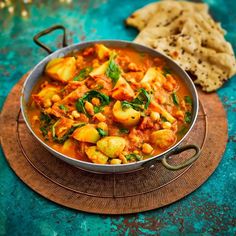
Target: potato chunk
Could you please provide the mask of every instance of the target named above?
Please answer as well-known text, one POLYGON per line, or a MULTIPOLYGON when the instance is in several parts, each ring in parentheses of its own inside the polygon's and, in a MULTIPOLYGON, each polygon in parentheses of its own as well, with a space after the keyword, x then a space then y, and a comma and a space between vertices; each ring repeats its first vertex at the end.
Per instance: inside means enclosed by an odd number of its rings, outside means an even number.
POLYGON ((49 84, 48 84, 42 88, 38 94, 33 94, 32 97, 35 102, 38 106, 44 106, 45 104, 45 102, 50 101, 51 103, 51 98, 55 95, 57 95, 59 93, 60 87, 49 84))
POLYGON ((121 100, 132 100, 134 98, 135 94, 133 90, 126 80, 124 78, 120 77, 113 89, 112 92, 112 96, 114 99, 121 100))
POLYGON ((100 164, 106 164, 108 159, 108 157, 104 155, 104 154, 99 151, 98 151, 96 146, 90 146, 92 147, 88 147, 85 151, 85 152, 90 160, 95 163, 100 164))
POLYGON ((111 53, 111 50, 107 48, 107 47, 102 44, 96 44, 95 46, 95 50, 99 59, 102 60, 109 57, 110 53, 111 53))
POLYGON ((174 132, 172 130, 168 129, 164 129, 162 130, 154 131, 151 135, 150 140, 153 144, 161 148, 167 148, 171 146, 176 140, 176 136, 174 132))
POLYGON ((77 140, 82 142, 95 143, 100 139, 100 136, 98 132, 94 126, 90 125, 85 125, 85 126, 78 128, 73 132, 72 137, 77 140))
POLYGON ((119 156, 119 155, 124 149, 126 145, 126 142, 124 138, 115 136, 108 136, 103 138, 97 142, 97 149, 106 155, 111 158, 115 158, 119 156))
POLYGON ((162 71, 153 67, 152 67, 148 69, 143 79, 141 80, 141 84, 148 90, 154 89, 154 90, 159 87, 160 87, 165 83, 166 79, 162 73, 162 71))
POLYGON ((67 82, 73 79, 76 74, 76 69, 77 71, 76 64, 76 59, 73 57, 67 57, 65 58, 56 58, 51 60, 47 65, 45 71, 50 77, 56 80, 58 80, 62 82, 67 82))
POLYGON ((124 125, 125 126, 133 126, 137 124, 139 122, 140 118, 141 115, 139 111, 137 111, 132 108, 128 108, 122 109, 122 106, 120 101, 118 101, 114 104, 113 108, 112 113, 113 111, 113 115, 116 121, 124 125))
POLYGON ((89 75, 93 77, 98 76, 105 74, 106 70, 108 66, 108 61, 104 62, 103 64, 96 68, 91 72, 90 73, 89 75))

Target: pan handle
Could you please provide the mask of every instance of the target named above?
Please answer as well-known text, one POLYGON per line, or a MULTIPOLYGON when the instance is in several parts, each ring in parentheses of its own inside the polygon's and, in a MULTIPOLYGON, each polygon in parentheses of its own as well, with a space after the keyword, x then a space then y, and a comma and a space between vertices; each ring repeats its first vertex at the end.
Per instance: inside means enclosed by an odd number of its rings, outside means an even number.
POLYGON ((186 145, 182 147, 180 147, 169 153, 164 155, 161 159, 155 159, 147 162, 142 165, 143 167, 147 167, 151 168, 154 167, 157 162, 161 162, 164 167, 170 170, 179 170, 188 166, 195 162, 199 157, 200 155, 200 148, 197 146, 193 144, 189 144, 191 145, 186 145), (182 163, 178 165, 172 165, 168 163, 168 159, 173 155, 179 154, 187 150, 191 150, 191 149, 195 150, 195 152, 193 156, 192 156, 182 163))
POLYGON ((182 147, 178 148, 172 152, 169 153, 165 155, 164 156, 161 160, 161 162, 165 168, 169 169, 170 170, 179 170, 188 166, 195 162, 199 157, 200 155, 200 148, 197 146, 192 144, 190 145, 186 145, 182 147), (167 162, 169 158, 173 155, 179 154, 187 150, 192 150, 190 149, 194 149, 195 151, 194 155, 192 156, 182 163, 178 165, 171 165, 167 162))
POLYGON ((41 42, 40 43, 39 38, 52 32, 53 31, 60 29, 63 30, 63 42, 62 40, 63 47, 64 47, 68 46, 67 42, 66 31, 65 27, 61 25, 55 25, 53 26, 52 26, 40 32, 33 37, 34 42, 45 50, 50 54, 53 52, 51 49, 41 42))

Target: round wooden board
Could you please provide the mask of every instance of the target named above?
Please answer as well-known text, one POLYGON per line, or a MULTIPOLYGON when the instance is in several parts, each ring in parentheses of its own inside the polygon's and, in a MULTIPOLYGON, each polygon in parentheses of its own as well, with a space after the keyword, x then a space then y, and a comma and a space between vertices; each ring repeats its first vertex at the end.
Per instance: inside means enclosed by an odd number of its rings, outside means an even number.
MULTIPOLYGON (((64 206, 79 210, 93 213, 108 214, 124 214, 141 212, 165 206, 178 200, 191 193, 206 181, 208 177, 212 174, 218 165, 225 150, 227 139, 227 121, 224 109, 216 93, 208 94, 199 91, 200 103, 200 109, 197 121, 193 129, 184 143, 192 143, 197 144, 201 147, 202 151, 200 158, 191 166, 179 171, 168 171, 161 164, 157 164, 154 169, 145 169, 140 171, 124 174, 100 174, 90 173, 76 168, 65 163, 53 156, 41 146, 38 142, 29 132, 20 114, 20 104, 19 99, 23 82, 25 78, 25 75, 12 90, 5 103, 1 114, 0 127, 5 132, 1 132, 1 144, 6 158, 14 172, 19 176, 22 181, 35 191, 48 199, 64 206)), ((176 163, 187 157, 190 153, 183 153, 172 158, 171 162, 176 163)))

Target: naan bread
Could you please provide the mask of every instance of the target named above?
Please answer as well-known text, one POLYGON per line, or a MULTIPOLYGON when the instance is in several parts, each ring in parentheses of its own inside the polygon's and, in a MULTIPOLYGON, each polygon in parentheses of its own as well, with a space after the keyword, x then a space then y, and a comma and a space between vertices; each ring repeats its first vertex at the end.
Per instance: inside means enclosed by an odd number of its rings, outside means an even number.
MULTIPOLYGON (((207 7, 205 4, 201 4, 181 2, 164 1, 153 5, 158 9, 157 5, 161 3, 161 8, 166 9, 159 12, 153 13, 152 18, 145 22, 146 26, 139 34, 135 40, 135 42, 146 45, 159 51, 171 57, 184 69, 197 78, 193 81, 197 84, 201 85, 204 91, 210 92, 215 90, 222 86, 225 81, 236 73, 236 67, 234 53, 232 47, 224 38, 225 31, 211 18, 207 12, 207 7), (170 11, 170 3, 176 6, 170 11)), ((145 7, 140 10, 144 14, 145 7)))
POLYGON ((180 14, 181 11, 187 11, 194 12, 199 11, 208 12, 208 6, 205 4, 193 3, 184 1, 178 2, 170 0, 166 1, 158 2, 151 3, 140 9, 136 11, 129 17, 126 20, 127 25, 132 26, 138 29, 139 30, 141 30, 146 27, 152 17, 160 14, 165 13, 161 16, 165 18, 160 18, 159 16, 154 19, 159 19, 158 23, 162 24, 166 24, 166 22, 171 20, 173 19, 180 14))

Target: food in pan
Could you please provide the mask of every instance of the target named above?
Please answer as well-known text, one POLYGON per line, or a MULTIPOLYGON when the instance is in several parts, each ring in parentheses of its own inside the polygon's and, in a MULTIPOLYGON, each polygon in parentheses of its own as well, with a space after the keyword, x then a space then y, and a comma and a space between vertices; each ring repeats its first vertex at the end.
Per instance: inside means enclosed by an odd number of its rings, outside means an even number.
POLYGON ((181 139, 188 130, 192 119, 192 98, 184 82, 166 65, 164 60, 135 50, 131 48, 110 48, 100 43, 73 53, 62 58, 55 58, 48 62, 41 77, 32 92, 30 101, 27 106, 27 114, 33 130, 47 145, 64 154, 76 159, 102 164, 124 164, 139 161, 161 153, 168 149, 181 139))
POLYGON ((234 52, 231 45, 224 38, 225 32, 220 25, 214 21, 208 12, 208 7, 206 4, 181 1, 160 1, 162 2, 152 3, 134 12, 125 22, 129 25, 135 27, 141 31, 134 41, 148 46, 166 54, 176 61, 181 67, 192 75, 195 84, 199 84, 203 90, 209 92, 214 91, 222 86, 225 81, 226 81, 236 73, 236 66, 234 52))

